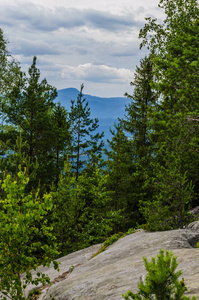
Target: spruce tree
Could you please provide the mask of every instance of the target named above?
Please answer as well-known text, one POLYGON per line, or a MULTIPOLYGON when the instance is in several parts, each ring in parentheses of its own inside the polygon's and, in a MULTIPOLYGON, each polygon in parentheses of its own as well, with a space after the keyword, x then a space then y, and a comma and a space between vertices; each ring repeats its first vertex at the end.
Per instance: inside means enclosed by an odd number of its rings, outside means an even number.
POLYGON ((106 185, 107 191, 109 191, 112 200, 109 205, 112 212, 112 217, 114 220, 114 225, 113 232, 117 233, 122 230, 123 232, 136 225, 135 220, 138 220, 138 202, 133 200, 133 196, 134 188, 131 176, 133 169, 132 163, 133 159, 133 154, 131 145, 131 141, 126 137, 124 130, 123 125, 120 121, 118 124, 114 124, 114 129, 109 129, 112 135, 112 139, 108 141, 108 147, 104 151, 107 157, 105 173, 107 176, 106 185))
MULTIPOLYGON (((150 125, 153 107, 157 104, 157 93, 152 89, 153 77, 153 70, 154 66, 151 54, 140 61, 140 66, 136 68, 134 79, 130 84, 135 87, 132 95, 126 94, 126 96, 132 101, 126 107, 126 114, 123 120, 124 128, 127 134, 130 138, 133 156, 132 165, 133 167, 130 175, 131 177, 131 181, 134 187, 134 191, 132 194, 132 202, 137 204, 137 210, 139 210, 139 200, 150 201, 153 191, 147 184, 147 178, 152 175, 153 171, 150 167, 150 162, 153 156, 153 148, 154 146, 150 136, 151 134, 151 125, 150 125)), ((138 222, 144 222, 140 214, 138 222)))
POLYGON ((70 148, 71 136, 69 132, 69 128, 68 113, 64 107, 59 103, 58 103, 53 110, 51 118, 52 119, 51 121, 53 125, 52 132, 52 138, 53 142, 52 147, 52 153, 54 161, 55 177, 53 181, 54 181, 56 186, 58 185, 59 177, 61 171, 63 170, 64 166, 64 162, 66 161, 69 149, 70 148))
POLYGON ((125 130, 132 135, 133 145, 135 154, 135 158, 139 163, 144 164, 147 159, 150 155, 150 122, 150 115, 152 107, 156 105, 157 99, 157 94, 153 91, 152 87, 153 79, 153 63, 152 56, 150 55, 140 60, 140 67, 137 66, 135 71, 134 80, 130 84, 134 87, 134 91, 132 95, 124 94, 131 100, 130 104, 126 106, 126 113, 125 117, 123 121, 125 130))

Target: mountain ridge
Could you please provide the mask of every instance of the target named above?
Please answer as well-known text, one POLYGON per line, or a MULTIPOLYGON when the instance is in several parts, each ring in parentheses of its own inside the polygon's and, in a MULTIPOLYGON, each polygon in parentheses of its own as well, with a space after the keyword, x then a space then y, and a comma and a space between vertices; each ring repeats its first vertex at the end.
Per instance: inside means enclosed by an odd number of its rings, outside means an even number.
MULTIPOLYGON (((91 113, 91 118, 99 118, 99 127, 97 131, 100 132, 105 131, 105 140, 111 138, 111 135, 109 131, 110 128, 113 128, 114 123, 118 123, 118 118, 123 118, 125 113, 125 106, 129 103, 129 99, 124 97, 109 97, 105 98, 91 95, 87 94, 83 94, 85 99, 88 101, 91 113)), ((66 88, 64 89, 58 90, 58 97, 56 98, 56 102, 60 102, 70 113, 71 101, 77 99, 79 91, 75 88, 66 88)))

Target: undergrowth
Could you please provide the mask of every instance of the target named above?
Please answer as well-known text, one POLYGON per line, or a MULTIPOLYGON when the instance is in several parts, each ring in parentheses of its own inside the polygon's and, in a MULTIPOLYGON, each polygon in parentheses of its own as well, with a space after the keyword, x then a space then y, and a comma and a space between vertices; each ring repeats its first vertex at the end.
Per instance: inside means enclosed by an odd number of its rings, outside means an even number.
POLYGON ((125 237, 127 235, 131 234, 135 232, 135 230, 136 229, 133 228, 129 229, 127 233, 120 232, 116 234, 114 234, 106 239, 99 250, 94 254, 92 255, 91 259, 107 249, 107 248, 121 238, 125 237))

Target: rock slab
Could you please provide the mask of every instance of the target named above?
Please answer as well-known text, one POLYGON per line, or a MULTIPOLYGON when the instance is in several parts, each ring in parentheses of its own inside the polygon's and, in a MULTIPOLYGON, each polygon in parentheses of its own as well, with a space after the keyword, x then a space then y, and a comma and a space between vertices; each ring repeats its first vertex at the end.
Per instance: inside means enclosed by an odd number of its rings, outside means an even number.
MULTIPOLYGON (((56 300, 123 300, 121 293, 126 293, 129 289, 136 293, 137 289, 137 284, 142 276, 146 274, 143 260, 144 255, 150 260, 152 256, 156 257, 160 249, 171 250, 177 256, 178 268, 182 270, 184 279, 188 290, 186 294, 189 296, 195 295, 199 300, 199 249, 195 247, 199 239, 199 231, 191 229, 180 229, 161 232, 154 232, 138 231, 119 240, 108 248, 107 250, 90 259, 91 252, 97 251, 100 245, 85 249, 66 256, 60 260, 62 261, 61 270, 59 275, 63 274, 68 271, 71 265, 75 266, 72 272, 68 272, 66 277, 59 282, 55 282, 52 286, 45 289, 39 299, 42 300, 50 300, 52 296, 56 300)), ((51 276, 53 271, 49 269, 46 273, 51 276)))

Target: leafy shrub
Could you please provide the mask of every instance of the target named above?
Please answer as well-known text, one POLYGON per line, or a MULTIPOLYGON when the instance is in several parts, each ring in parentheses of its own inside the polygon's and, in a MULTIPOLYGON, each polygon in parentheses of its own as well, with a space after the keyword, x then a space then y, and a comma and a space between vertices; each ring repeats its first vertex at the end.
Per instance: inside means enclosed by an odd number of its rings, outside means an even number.
MULTIPOLYGON (((9 174, 3 174, 3 178, 0 182, 0 188, 2 195, 0 198, 0 277, 0 299, 7 300, 5 299, 22 300, 26 299, 23 292, 28 284, 33 284, 38 285, 40 282, 43 285, 50 282, 50 277, 38 271, 34 278, 29 270, 33 269, 36 270, 38 265, 49 266, 51 261, 59 254, 56 248, 55 238, 52 232, 53 227, 46 225, 46 216, 53 208, 52 195, 47 193, 40 197, 40 189, 27 193, 26 189, 30 179, 26 168, 22 169, 20 164, 16 176, 9 174), (25 275, 21 280, 21 274, 25 275)), ((53 260, 54 268, 58 270, 58 263, 53 260)))

